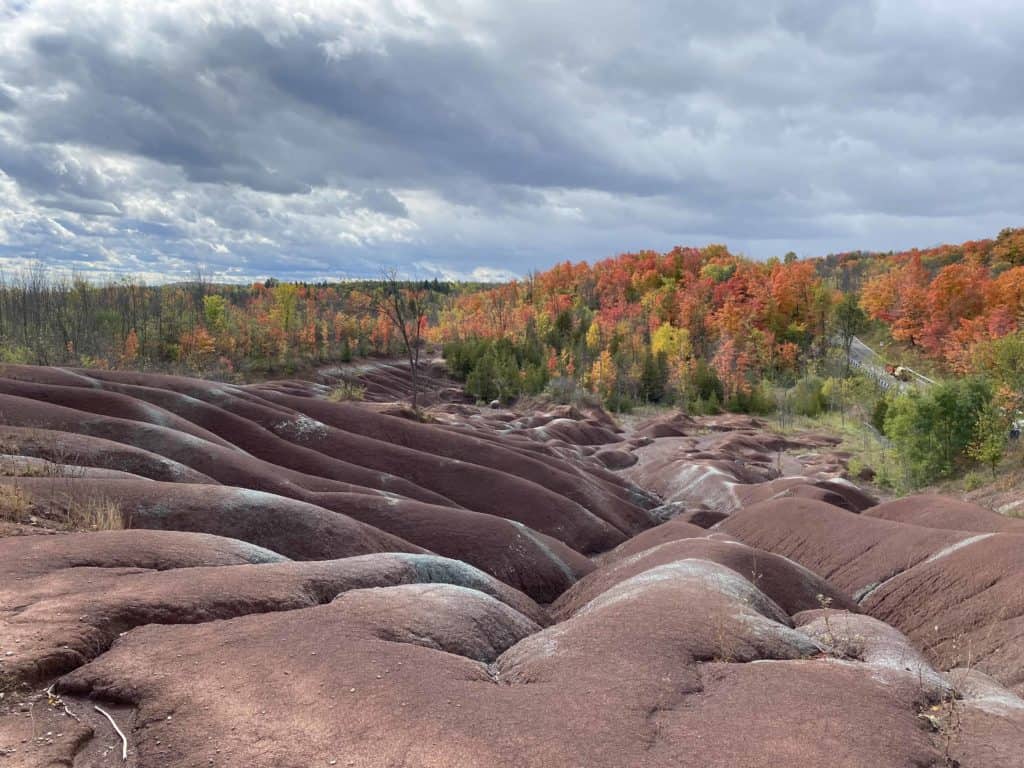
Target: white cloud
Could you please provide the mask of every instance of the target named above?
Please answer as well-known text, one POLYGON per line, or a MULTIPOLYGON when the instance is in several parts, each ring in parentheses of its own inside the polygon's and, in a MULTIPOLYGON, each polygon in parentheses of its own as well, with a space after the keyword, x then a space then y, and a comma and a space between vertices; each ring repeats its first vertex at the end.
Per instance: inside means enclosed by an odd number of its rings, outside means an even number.
POLYGON ((1017 85, 1024 57, 1014 32, 1024 27, 1024 7, 1012 2, 766 0, 761 3, 646 0, 629 10, 611 0, 510 5, 493 1, 215 0, 37 0, 0 2, 0 263, 36 259, 59 268, 181 277, 200 262, 220 276, 357 276, 393 266, 473 279, 502 278, 565 259, 600 258, 624 250, 723 241, 752 255, 908 246, 991 235, 1023 211, 1024 94, 1017 85))
POLYGON ((412 279, 431 279, 436 278, 443 281, 461 281, 495 283, 521 279, 523 275, 512 270, 486 266, 476 266, 469 270, 454 268, 450 266, 427 261, 417 261, 401 274, 412 279))

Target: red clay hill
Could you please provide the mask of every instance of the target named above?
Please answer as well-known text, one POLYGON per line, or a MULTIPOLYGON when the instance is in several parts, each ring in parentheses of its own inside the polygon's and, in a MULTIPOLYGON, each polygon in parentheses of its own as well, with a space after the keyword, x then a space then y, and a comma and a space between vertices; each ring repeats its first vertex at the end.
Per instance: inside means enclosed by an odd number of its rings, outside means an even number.
POLYGON ((333 402, 327 396, 343 372, 327 372, 321 382, 286 381, 247 386, 152 374, 7 365, 0 368, 0 752, 0 766, 127 766, 151 768, 358 766, 369 768, 768 766, 1007 768, 1024 762, 1024 523, 937 495, 880 503, 844 478, 844 456, 827 435, 776 435, 758 418, 662 416, 626 433, 601 410, 556 405, 541 411, 477 408, 435 367, 425 420, 414 418, 400 400, 409 393, 401 366, 374 365, 347 370, 365 389, 366 403, 333 402))

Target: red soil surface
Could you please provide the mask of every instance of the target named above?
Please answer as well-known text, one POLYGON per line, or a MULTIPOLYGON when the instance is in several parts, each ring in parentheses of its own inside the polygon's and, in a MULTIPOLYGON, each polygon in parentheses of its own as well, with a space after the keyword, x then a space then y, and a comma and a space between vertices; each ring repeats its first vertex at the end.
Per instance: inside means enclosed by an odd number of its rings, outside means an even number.
POLYGON ((428 768, 679 766, 1003 767, 1024 765, 1024 533, 1020 524, 979 507, 932 495, 880 504, 844 478, 844 458, 827 435, 782 437, 752 418, 665 416, 624 432, 604 412, 561 406, 525 412, 473 407, 437 366, 429 369, 424 421, 398 401, 410 391, 402 365, 378 364, 325 372, 322 382, 269 382, 245 387, 156 374, 0 366, 0 533, 0 578, 0 766, 356 766, 428 768), (362 382, 369 403, 332 403, 325 396, 342 379, 362 382), (89 527, 83 508, 109 511, 92 525, 116 529, 67 533, 68 520, 89 527), (121 739, 96 705, 112 716, 127 738, 127 763, 121 761, 121 739))

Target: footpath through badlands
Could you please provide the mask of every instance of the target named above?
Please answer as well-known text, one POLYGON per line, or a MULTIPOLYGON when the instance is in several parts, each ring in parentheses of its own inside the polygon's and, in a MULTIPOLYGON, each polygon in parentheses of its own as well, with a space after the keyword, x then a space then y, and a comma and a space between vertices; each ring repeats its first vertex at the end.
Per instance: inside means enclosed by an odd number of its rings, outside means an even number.
POLYGON ((754 418, 665 416, 623 432, 604 412, 559 406, 540 413, 473 407, 434 369, 427 418, 418 420, 403 405, 405 371, 379 364, 360 371, 366 402, 331 402, 332 378, 241 386, 153 374, 20 366, 0 367, 0 766, 132 766, 158 768, 359 766, 366 768, 573 768, 807 766, 1007 768, 1024 765, 1024 523, 951 499, 921 495, 883 504, 842 478, 845 458, 826 435, 779 436, 754 418))

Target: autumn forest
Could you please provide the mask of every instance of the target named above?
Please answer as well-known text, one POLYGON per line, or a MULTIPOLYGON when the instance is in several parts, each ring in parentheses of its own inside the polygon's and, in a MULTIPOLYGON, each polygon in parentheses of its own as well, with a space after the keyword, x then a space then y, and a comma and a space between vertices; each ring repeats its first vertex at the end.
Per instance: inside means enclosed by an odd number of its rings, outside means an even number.
POLYGON ((5 362, 185 372, 229 380, 300 371, 364 357, 404 355, 403 323, 413 323, 423 346, 444 354, 451 370, 481 402, 543 395, 559 399, 596 398, 614 411, 649 403, 675 405, 696 413, 728 411, 814 415, 839 404, 898 440, 900 432, 921 433, 922 412, 941 407, 928 399, 952 397, 967 421, 953 429, 960 441, 937 455, 926 446, 902 446, 909 482, 920 483, 947 473, 969 458, 996 466, 1004 436, 1021 409, 1024 386, 1024 229, 1005 229, 996 238, 895 253, 853 252, 799 260, 792 254, 762 262, 742 257, 721 245, 624 254, 593 263, 560 264, 516 282, 495 285, 402 281, 303 284, 268 281, 243 286, 215 284, 198 277, 187 283, 148 286, 129 279, 100 285, 74 278, 53 280, 37 269, 6 277, 0 287, 0 338, 5 362), (924 372, 937 386, 896 396, 850 353, 855 338, 867 340, 890 360, 924 372), (390 291, 397 307, 415 306, 417 311, 397 320, 381 310, 390 291))

